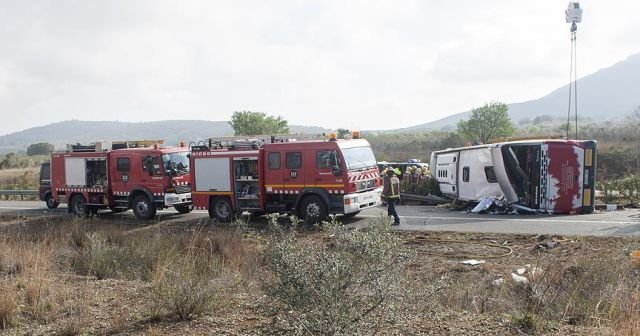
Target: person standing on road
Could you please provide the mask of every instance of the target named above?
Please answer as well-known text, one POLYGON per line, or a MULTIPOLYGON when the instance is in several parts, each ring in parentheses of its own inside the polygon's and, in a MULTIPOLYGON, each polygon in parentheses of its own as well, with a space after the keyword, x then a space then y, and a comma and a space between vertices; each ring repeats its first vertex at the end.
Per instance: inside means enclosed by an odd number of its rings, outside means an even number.
POLYGON ((400 183, 395 171, 390 167, 386 172, 384 179, 384 186, 382 194, 382 197, 386 200, 387 204, 388 216, 392 216, 394 219, 393 225, 395 226, 400 225, 400 219, 396 211, 395 204, 400 200, 400 196, 399 192, 400 188, 400 183))

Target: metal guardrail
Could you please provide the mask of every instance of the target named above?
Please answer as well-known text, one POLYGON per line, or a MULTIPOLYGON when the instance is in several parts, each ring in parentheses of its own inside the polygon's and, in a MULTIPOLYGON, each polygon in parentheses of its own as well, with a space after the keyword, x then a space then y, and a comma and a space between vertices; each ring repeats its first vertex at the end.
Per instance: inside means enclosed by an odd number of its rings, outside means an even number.
POLYGON ((24 196, 38 196, 39 192, 38 190, 0 190, 0 196, 20 196, 20 200, 24 200, 24 196))
POLYGON ((401 200, 408 200, 419 201, 432 205, 443 204, 448 203, 451 201, 437 196, 431 195, 421 195, 406 193, 401 192, 400 194, 401 200))

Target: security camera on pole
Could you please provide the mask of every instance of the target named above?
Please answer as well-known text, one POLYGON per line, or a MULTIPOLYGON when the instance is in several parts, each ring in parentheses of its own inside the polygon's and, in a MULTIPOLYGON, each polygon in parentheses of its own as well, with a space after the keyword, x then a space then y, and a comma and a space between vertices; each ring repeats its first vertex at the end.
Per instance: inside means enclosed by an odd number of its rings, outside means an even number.
POLYGON ((578 120, 577 77, 576 42, 577 23, 580 23, 582 18, 582 10, 578 2, 569 2, 568 8, 565 12, 566 23, 571 23, 570 33, 571 47, 570 75, 569 94, 569 98, 567 123, 566 138, 569 138, 571 106, 572 90, 573 88, 575 115, 575 138, 578 139, 578 120))

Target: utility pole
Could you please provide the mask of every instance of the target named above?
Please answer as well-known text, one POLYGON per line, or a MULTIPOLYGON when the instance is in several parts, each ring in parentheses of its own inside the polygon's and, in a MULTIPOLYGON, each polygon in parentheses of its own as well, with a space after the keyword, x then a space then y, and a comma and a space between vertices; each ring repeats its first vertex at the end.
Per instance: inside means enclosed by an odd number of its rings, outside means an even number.
POLYGON ((582 18, 582 10, 578 2, 570 2, 567 9, 565 12, 565 18, 567 23, 571 23, 570 33, 571 47, 570 73, 569 90, 569 100, 567 116, 566 138, 569 139, 570 117, 571 113, 572 93, 573 95, 575 114, 575 139, 578 139, 578 107, 577 84, 577 62, 576 41, 577 23, 580 23, 582 18))

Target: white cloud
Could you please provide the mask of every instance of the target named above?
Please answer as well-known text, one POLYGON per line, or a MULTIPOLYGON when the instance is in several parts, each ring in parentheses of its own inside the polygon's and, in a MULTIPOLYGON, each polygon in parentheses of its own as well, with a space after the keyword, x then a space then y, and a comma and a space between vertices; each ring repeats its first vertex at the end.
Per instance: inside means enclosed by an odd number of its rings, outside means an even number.
MULTIPOLYGON (((510 102, 535 99, 566 83, 569 57, 568 25, 563 21, 566 3, 553 0, 518 2, 504 0, 474 1, 250 1, 135 1, 33 1, 3 3, 0 20, 0 110, 6 121, 0 125, 0 134, 67 119, 110 120, 130 121, 172 119, 227 120, 234 110, 257 110, 281 116, 296 124, 367 129, 395 128, 428 122, 495 100, 510 102)), ((581 2, 585 12, 578 34, 579 74, 588 74, 640 51, 639 27, 631 17, 638 5, 630 0, 610 4, 591 0, 581 2)))

